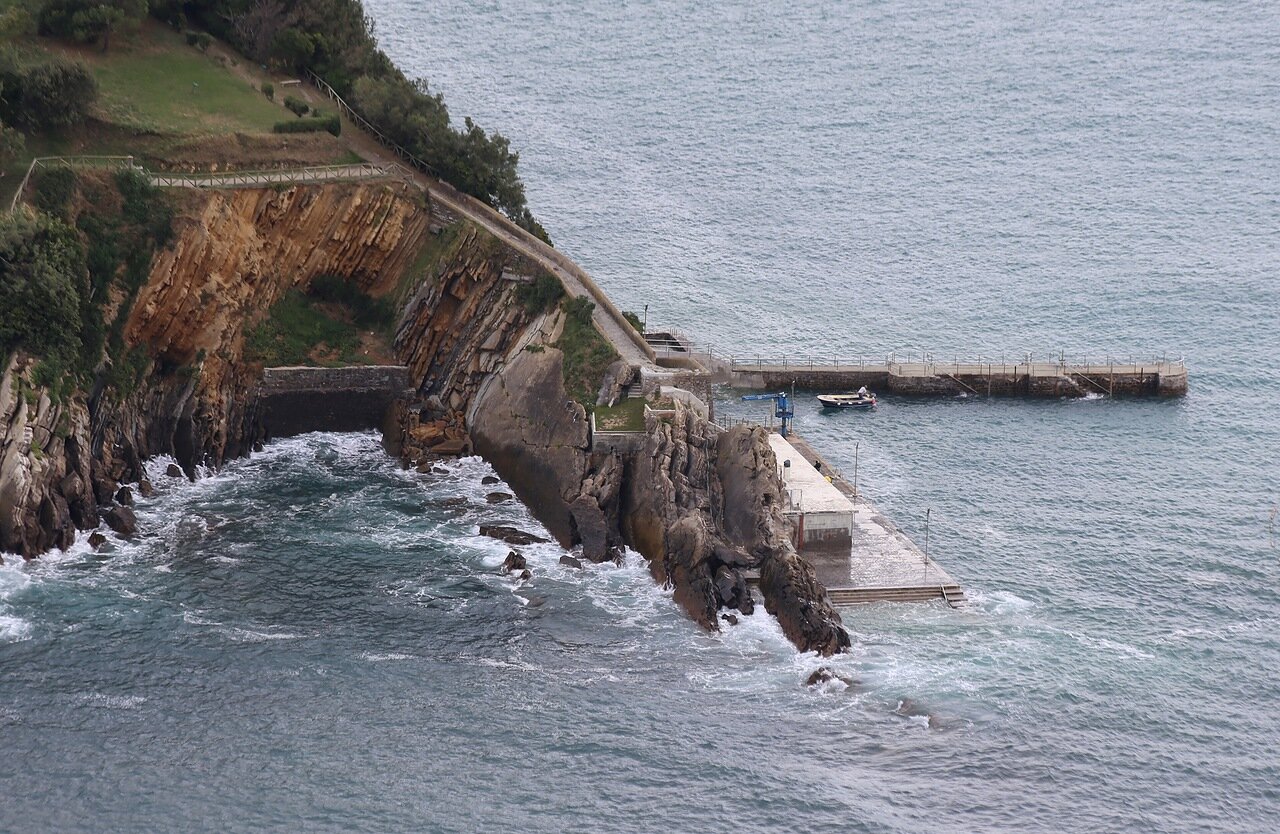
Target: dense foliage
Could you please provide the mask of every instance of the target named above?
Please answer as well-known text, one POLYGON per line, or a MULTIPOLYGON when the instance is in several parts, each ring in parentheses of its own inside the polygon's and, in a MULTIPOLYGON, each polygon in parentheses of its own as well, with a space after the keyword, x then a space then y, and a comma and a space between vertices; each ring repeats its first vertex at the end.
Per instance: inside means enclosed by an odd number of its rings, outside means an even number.
POLYGON ((595 305, 584 296, 564 300, 562 304, 565 320, 561 334, 555 346, 563 352, 562 374, 566 392, 589 411, 594 408, 597 397, 597 390, 609 366, 618 358, 618 354, 593 325, 592 316, 595 305))
POLYGON ((136 26, 147 16, 148 0, 48 0, 40 11, 38 21, 40 35, 66 38, 85 43, 101 43, 104 52, 108 49, 112 33, 123 27, 136 26))
POLYGON ((271 62, 294 71, 311 70, 327 80, 362 115, 392 139, 436 169, 444 180, 497 208, 520 225, 546 240, 546 233, 529 212, 517 167, 519 158, 501 134, 489 134, 467 118, 462 130, 454 130, 441 95, 430 93, 426 80, 408 80, 377 46, 371 22, 359 0, 159 0, 151 5, 156 15, 181 28, 194 21, 227 40, 256 61, 271 62))
POLYGON ((0 215, 0 356, 20 348, 44 358, 44 368, 59 370, 43 374, 48 385, 60 384, 64 369, 81 365, 83 356, 100 354, 102 340, 101 317, 91 300, 84 263, 83 247, 76 233, 60 219, 44 214, 19 212, 0 215))
POLYGON ((97 84, 84 64, 57 59, 32 64, 20 62, 10 50, 0 50, 0 121, 24 131, 36 131, 69 127, 84 122, 97 95, 97 84))

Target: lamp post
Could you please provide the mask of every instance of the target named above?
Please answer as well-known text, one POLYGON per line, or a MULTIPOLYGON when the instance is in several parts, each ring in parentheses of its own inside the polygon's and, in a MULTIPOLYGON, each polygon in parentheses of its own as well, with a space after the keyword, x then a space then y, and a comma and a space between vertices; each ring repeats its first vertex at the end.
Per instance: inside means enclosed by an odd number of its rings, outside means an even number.
POLYGON ((858 456, 860 441, 855 442, 855 457, 854 480, 853 487, 855 502, 858 497, 858 456))
POLYGON ((929 523, 931 511, 931 508, 926 510, 926 521, 924 559, 924 576, 926 580, 929 562, 928 559, 929 532, 929 523))
POLYGON ((642 326, 642 330, 647 331, 647 316, 648 304, 645 304, 644 306, 642 326))

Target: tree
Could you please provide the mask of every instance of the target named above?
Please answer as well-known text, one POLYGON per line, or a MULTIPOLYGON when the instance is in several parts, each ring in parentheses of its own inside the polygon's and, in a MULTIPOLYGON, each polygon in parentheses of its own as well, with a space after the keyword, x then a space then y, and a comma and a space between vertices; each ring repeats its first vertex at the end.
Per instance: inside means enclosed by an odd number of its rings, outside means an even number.
POLYGON ((56 60, 32 66, 24 66, 0 53, 0 119, 25 131, 65 128, 80 123, 87 117, 89 109, 97 94, 96 81, 82 63, 56 60))

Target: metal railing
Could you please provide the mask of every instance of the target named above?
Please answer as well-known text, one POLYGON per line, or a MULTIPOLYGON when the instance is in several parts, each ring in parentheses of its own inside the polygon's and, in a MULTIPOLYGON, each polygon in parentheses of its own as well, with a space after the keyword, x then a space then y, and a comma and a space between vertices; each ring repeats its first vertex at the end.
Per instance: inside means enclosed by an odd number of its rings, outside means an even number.
POLYGON ((306 77, 324 94, 328 97, 349 120, 366 132, 374 136, 383 145, 412 166, 434 177, 439 177, 438 170, 387 136, 352 107, 320 76, 309 70, 305 70, 306 77))
POLYGON ((229 171, 206 173, 183 174, 163 172, 147 172, 152 184, 158 187, 226 188, 233 187, 254 187, 279 184, 325 182, 358 179, 373 179, 399 176, 399 172, 386 166, 369 163, 305 167, 252 171, 229 171))
POLYGON ((345 116, 360 128, 373 136, 385 147, 414 168, 438 180, 440 188, 455 205, 465 206, 475 212, 482 212, 487 219, 497 224, 506 233, 516 238, 535 254, 547 260, 552 272, 569 272, 595 303, 599 316, 612 320, 620 329, 622 337, 634 343, 644 357, 651 361, 655 360, 653 350, 633 328, 613 302, 582 268, 566 256, 483 201, 463 192, 443 181, 438 170, 389 137, 352 107, 323 78, 309 70, 305 70, 307 79, 337 106, 345 116))
POLYGON ((14 212, 22 200, 31 178, 37 168, 69 167, 135 170, 144 174, 155 187, 214 188, 255 187, 277 184, 328 182, 359 179, 374 179, 399 176, 399 172, 380 165, 369 163, 251 171, 230 171, 196 174, 183 174, 149 171, 135 163, 133 156, 78 156, 74 157, 41 157, 33 160, 15 194, 9 208, 10 213, 14 212))
POLYGON ((1030 353, 967 357, 956 355, 946 358, 932 352, 845 356, 807 353, 769 357, 759 354, 748 356, 720 351, 715 347, 692 342, 675 331, 662 330, 672 334, 671 338, 645 337, 658 357, 664 359, 707 359, 727 366, 729 370, 737 372, 767 371, 780 372, 813 370, 824 371, 910 372, 936 375, 945 374, 1042 374, 1059 373, 1096 374, 1147 370, 1164 374, 1185 372, 1185 358, 1165 355, 1074 355, 1061 351, 1045 354, 1030 353))
POLYGON ((9 212, 13 213, 22 200, 31 178, 37 168, 68 167, 117 168, 121 169, 138 168, 132 156, 122 156, 81 155, 77 156, 60 156, 38 157, 32 160, 11 201, 9 212))

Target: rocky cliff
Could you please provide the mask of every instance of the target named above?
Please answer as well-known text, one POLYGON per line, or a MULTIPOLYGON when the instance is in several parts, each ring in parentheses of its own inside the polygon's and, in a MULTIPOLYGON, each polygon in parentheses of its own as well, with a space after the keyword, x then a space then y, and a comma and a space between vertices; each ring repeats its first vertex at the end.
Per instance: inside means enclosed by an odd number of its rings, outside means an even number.
POLYGON ((217 466, 226 459, 247 453, 257 439, 251 393, 261 370, 244 360, 244 334, 290 287, 300 287, 324 272, 343 275, 372 293, 389 293, 420 247, 430 219, 420 196, 383 183, 203 192, 187 196, 176 219, 172 242, 156 255, 132 305, 114 305, 126 318, 113 324, 124 334, 121 355, 106 356, 92 388, 72 392, 60 403, 33 383, 34 358, 18 354, 10 360, 0 385, 0 550, 30 556, 73 541, 75 528, 97 526, 99 509, 109 510, 120 483, 140 481, 145 457, 172 454, 189 477, 198 465, 217 466), (128 374, 110 373, 126 364, 135 369, 128 374))
MULTIPOLYGON (((29 556, 71 543, 75 529, 96 526, 101 512, 123 536, 131 533, 131 519, 117 503, 119 485, 140 481, 145 457, 172 454, 186 475, 249 451, 260 436, 252 395, 262 370, 244 359, 245 332, 287 291, 325 273, 341 275, 372 295, 397 299, 400 311, 393 350, 408 368, 411 393, 397 402, 385 429, 388 449, 421 467, 437 456, 478 452, 487 458, 556 537, 596 561, 616 557, 626 543, 649 559, 655 579, 673 587, 676 598, 693 619, 711 630, 720 626, 722 609, 753 610, 746 571, 758 571, 766 605, 798 647, 826 654, 847 646, 849 641, 810 570, 790 545, 771 453, 761 431, 723 432, 681 401, 661 417, 649 414, 641 447, 625 451, 592 449, 586 410, 565 391, 564 355, 555 346, 568 320, 558 305, 529 303, 527 291, 541 272, 499 241, 393 185, 353 184, 203 193, 186 201, 172 243, 153 259, 148 276, 121 325, 126 353, 142 359, 135 385, 97 384, 58 403, 32 383, 32 358, 11 358, 0 382, 0 549, 29 556)), ((615 396, 628 369, 610 370, 603 397, 615 396)))

